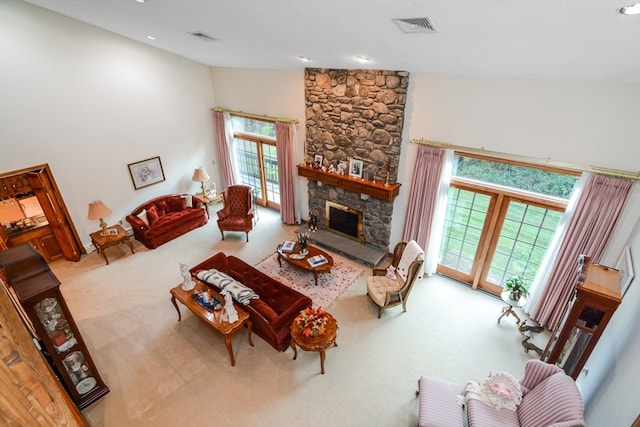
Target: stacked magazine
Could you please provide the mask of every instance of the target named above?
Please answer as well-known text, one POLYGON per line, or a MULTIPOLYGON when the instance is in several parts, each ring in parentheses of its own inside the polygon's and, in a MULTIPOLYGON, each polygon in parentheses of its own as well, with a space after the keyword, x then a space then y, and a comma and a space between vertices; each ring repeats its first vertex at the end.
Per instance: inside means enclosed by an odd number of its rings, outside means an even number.
POLYGON ((310 267, 316 267, 327 263, 328 261, 323 255, 319 254, 314 256, 307 259, 308 263, 312 266, 310 267))
POLYGON ((293 252, 296 243, 293 241, 287 241, 283 242, 280 249, 282 253, 289 253, 293 252))

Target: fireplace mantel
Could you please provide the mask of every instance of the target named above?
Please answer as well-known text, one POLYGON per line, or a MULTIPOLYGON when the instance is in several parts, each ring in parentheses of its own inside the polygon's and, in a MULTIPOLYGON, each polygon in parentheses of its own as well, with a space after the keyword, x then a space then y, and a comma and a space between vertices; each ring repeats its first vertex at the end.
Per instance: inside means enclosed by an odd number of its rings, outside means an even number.
POLYGON ((324 172, 320 169, 315 169, 306 165, 298 165, 298 175, 313 180, 322 182, 351 191, 368 195, 382 200, 393 201, 398 195, 401 184, 398 183, 385 185, 385 183, 377 181, 372 181, 347 175, 342 175, 335 173, 324 172))

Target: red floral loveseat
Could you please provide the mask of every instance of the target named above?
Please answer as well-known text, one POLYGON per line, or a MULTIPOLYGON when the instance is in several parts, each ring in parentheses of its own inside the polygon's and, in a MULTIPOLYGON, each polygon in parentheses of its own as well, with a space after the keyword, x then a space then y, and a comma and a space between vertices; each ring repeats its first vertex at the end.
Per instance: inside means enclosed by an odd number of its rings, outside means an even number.
POLYGON ((175 194, 161 196, 148 201, 139 206, 126 216, 126 220, 130 223, 133 229, 134 237, 148 248, 153 249, 194 229, 205 225, 208 221, 205 207, 201 201, 189 195, 179 195, 175 194))
MULTIPOLYGON (((228 275, 245 286, 252 289, 260 297, 256 299, 250 299, 249 304, 241 306, 249 313, 254 332, 279 351, 285 351, 290 344, 291 337, 290 332, 291 324, 300 311, 312 305, 312 300, 306 296, 270 277, 238 258, 220 252, 190 269, 191 273, 195 278, 200 271, 215 269, 228 275)), ((219 291, 220 289, 213 285, 205 282, 209 286, 219 291)))

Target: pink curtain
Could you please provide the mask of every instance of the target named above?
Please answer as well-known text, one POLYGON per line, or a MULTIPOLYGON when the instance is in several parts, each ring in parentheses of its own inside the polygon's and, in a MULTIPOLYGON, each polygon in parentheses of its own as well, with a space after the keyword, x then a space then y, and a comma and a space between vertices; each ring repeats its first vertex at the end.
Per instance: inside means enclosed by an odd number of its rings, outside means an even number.
POLYGON ((295 224, 295 203, 294 190, 295 192, 294 157, 295 129, 293 124, 276 122, 276 146, 278 161, 281 217, 282 221, 286 224, 295 224))
POLYGON ((434 147, 420 145, 418 149, 417 158, 413 174, 405 225, 403 233, 403 241, 415 240, 423 248, 427 249, 429 242, 434 217, 436 210, 436 205, 442 174, 444 167, 446 150, 434 147))
POLYGON ((584 254, 590 257, 593 262, 598 262, 604 251, 608 240, 614 229, 632 186, 631 182, 615 178, 591 175, 588 180, 575 208, 575 211, 567 229, 566 235, 561 244, 546 285, 536 306, 531 308, 531 317, 542 325, 554 330, 558 324, 574 289, 578 256, 584 254))
POLYGON ((222 182, 222 190, 224 191, 229 186, 235 184, 232 156, 230 150, 230 141, 228 135, 231 130, 227 128, 228 121, 225 117, 225 113, 218 111, 214 111, 214 119, 216 130, 216 135, 219 158, 219 165, 222 182))

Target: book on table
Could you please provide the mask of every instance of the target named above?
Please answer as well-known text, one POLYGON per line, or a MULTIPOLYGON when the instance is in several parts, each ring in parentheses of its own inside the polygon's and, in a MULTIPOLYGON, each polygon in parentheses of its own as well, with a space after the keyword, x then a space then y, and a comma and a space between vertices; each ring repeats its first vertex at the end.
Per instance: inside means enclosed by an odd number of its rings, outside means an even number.
POLYGON ((319 254, 314 256, 307 259, 308 263, 313 267, 316 267, 327 263, 329 261, 321 254, 319 254))
POLYGON ((289 253, 293 252, 296 243, 293 241, 286 241, 282 243, 281 248, 281 252, 285 253, 289 253))

